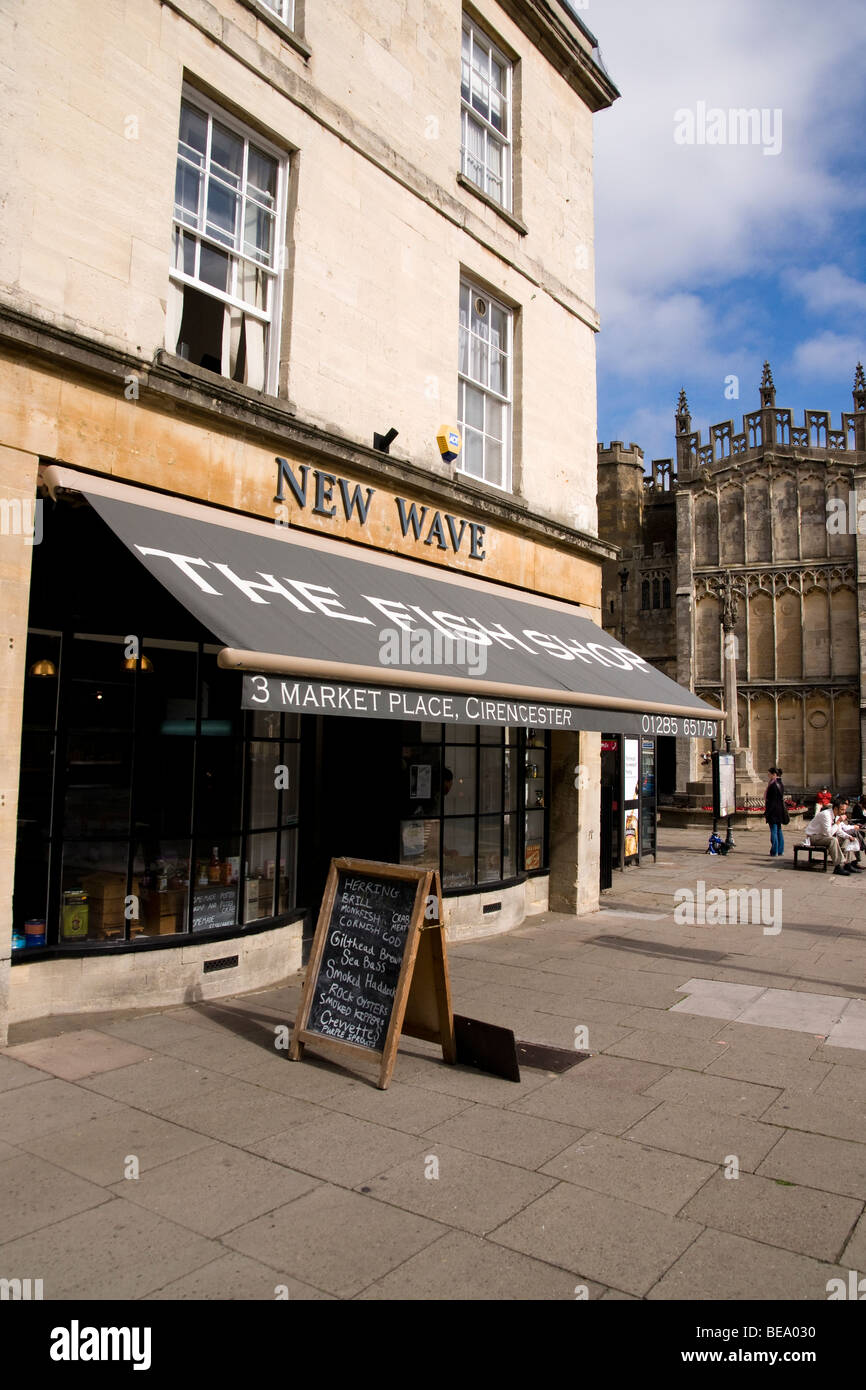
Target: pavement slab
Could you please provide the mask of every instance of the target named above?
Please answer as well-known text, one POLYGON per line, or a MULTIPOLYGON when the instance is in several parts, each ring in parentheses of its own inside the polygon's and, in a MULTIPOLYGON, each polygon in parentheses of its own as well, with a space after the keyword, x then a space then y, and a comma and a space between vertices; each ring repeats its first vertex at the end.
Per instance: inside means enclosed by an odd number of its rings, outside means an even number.
POLYGON ((422 1171, 426 1140, 368 1121, 318 1108, 310 1117, 293 1123, 259 1141, 247 1141, 247 1148, 282 1165, 341 1186, 352 1187, 370 1180, 402 1158, 417 1160, 418 1171, 422 1171))
POLYGON ((826 1300, 828 1280, 845 1275, 837 1266, 819 1262, 809 1257, 727 1233, 706 1230, 647 1294, 648 1299, 709 1300, 767 1300, 788 1302, 802 1300, 826 1300))
POLYGON ((138 1179, 122 1181, 110 1189, 115 1196, 123 1197, 200 1234, 216 1237, 290 1202, 317 1185, 314 1179, 227 1145, 216 1143, 168 1161, 140 1175, 138 1179))
MULTIPOLYGON (((453 1231, 356 1296, 362 1300, 410 1300, 433 1301, 455 1300, 502 1301, 574 1300, 576 1280, 571 1273, 462 1231, 453 1231)), ((589 1298, 600 1298, 604 1291, 601 1285, 591 1283, 588 1288, 589 1298)))
POLYGON ((24 1043, 7 1049, 5 1056, 52 1075, 68 1080, 78 1080, 84 1077, 115 1070, 137 1062, 147 1060, 150 1055, 146 1049, 106 1033, 95 1030, 80 1030, 55 1037, 24 1043))
POLYGON ((324 1097, 317 1102, 323 1107, 363 1120, 368 1120, 405 1133, 418 1135, 472 1107, 473 1102, 392 1081, 385 1092, 362 1082, 353 1082, 335 1095, 324 1097))
POLYGON ((580 1063, 579 1079, 583 1082, 591 1082, 607 1086, 620 1087, 628 1091, 639 1093, 666 1074, 669 1069, 656 1064, 641 1062, 600 1053, 591 1057, 580 1063))
POLYGON ((446 1225, 484 1235, 552 1187, 555 1180, 521 1168, 439 1143, 430 1142, 425 1151, 381 1173, 364 1186, 364 1190, 379 1201, 423 1215, 446 1225))
POLYGON ((612 1045, 607 1051, 611 1054, 665 1065, 701 1071, 719 1058, 718 1048, 707 1042, 700 1040, 675 1038, 644 1030, 635 1030, 625 1039, 612 1045))
POLYGON ((537 1169, 555 1154, 559 1153, 580 1138, 581 1131, 572 1126, 518 1113, 512 1109, 499 1109, 478 1104, 464 1110, 456 1116, 433 1126, 425 1132, 424 1140, 434 1146, 438 1143, 450 1144, 474 1153, 530 1169, 537 1169))
POLYGON ((866 1111, 862 1105, 841 1102, 795 1091, 785 1091, 762 1117, 766 1122, 781 1125, 791 1130, 798 1130, 866 1143, 866 1111))
POLYGON ((756 1170, 760 1175, 777 1178, 826 1191, 847 1195, 863 1200, 866 1189, 866 1144, 791 1130, 782 1133, 773 1150, 756 1170))
POLYGON ((589 1132, 542 1167, 541 1172, 556 1178, 674 1216, 717 1171, 715 1165, 646 1146, 629 1139, 622 1139, 596 1132, 589 1132))
POLYGON ((733 1042, 705 1072, 704 1076, 726 1077, 780 1089, 810 1093, 818 1089, 827 1078, 831 1069, 828 1064, 797 1057, 792 1057, 769 1053, 760 1045, 733 1042))
POLYGON ((681 1103, 702 1105, 709 1112, 716 1111, 759 1118, 780 1098, 780 1089, 721 1076, 673 1069, 665 1077, 646 1088, 643 1095, 681 1103))
POLYGON ((274 1268, 278 1273, 311 1284, 339 1298, 350 1298, 381 1278, 445 1234, 447 1229, 438 1223, 345 1189, 322 1185, 293 1202, 234 1230, 222 1239, 224 1244, 274 1268))
POLYGON ((731 1154, 737 1157, 741 1169, 753 1172, 779 1140, 781 1131, 773 1127, 743 1116, 718 1112, 709 1113, 702 1105, 666 1101, 659 1104, 651 1114, 628 1129, 628 1138, 649 1146, 701 1159, 722 1166, 731 1154))
POLYGON ((165 1107, 157 1105, 152 1108, 163 1118, 229 1144, 253 1148, 258 1141, 315 1118, 319 1107, 292 1097, 278 1097, 266 1089, 245 1081, 226 1077, 218 1092, 218 1103, 213 1094, 198 1095, 165 1107))
POLYGON ((21 1141, 21 1148, 93 1183, 109 1186, 122 1179, 130 1157, 134 1155, 141 1173, 179 1156, 201 1148, 211 1142, 207 1137, 144 1112, 119 1106, 107 1115, 84 1121, 60 1130, 21 1141))
POLYGON ((734 1180, 717 1173, 683 1209, 682 1214, 712 1228, 729 1232, 820 1259, 834 1261, 839 1258, 863 1204, 858 1200, 743 1172, 734 1180))
POLYGON ((594 1083, 567 1074, 510 1107, 523 1113, 585 1129, 597 1129, 610 1134, 620 1134, 632 1126, 658 1106, 660 1102, 633 1093, 620 1086, 594 1083))
POLYGON ((132 1065, 83 1079, 80 1084, 92 1092, 153 1113, 181 1102, 193 1101, 215 1091, 225 1082, 219 1072, 207 1070, 171 1057, 154 1055, 132 1065))
POLYGON ((237 1253, 228 1253, 167 1284, 157 1291, 147 1295, 145 1301, 170 1300, 267 1301, 279 1298, 295 1301, 333 1301, 334 1296, 317 1289, 311 1285, 281 1274, 274 1268, 237 1253))
POLYGON ((866 1211, 860 1217, 851 1235, 843 1253, 841 1262, 849 1268, 855 1269, 862 1273, 866 1273, 866 1211))
POLYGON ((490 1238, 533 1257, 543 1258, 585 1278, 642 1297, 702 1231, 701 1225, 567 1183, 560 1184, 499 1227, 490 1238))
POLYGON ((79 1085, 47 1077, 39 1083, 0 1093, 0 1131, 6 1140, 15 1145, 38 1136, 62 1129, 74 1123, 80 1124, 119 1109, 119 1103, 109 1097, 87 1092, 79 1085))
POLYGON ((4 1242, 44 1227, 106 1201, 105 1190, 29 1153, 20 1153, 0 1162, 0 1190, 4 1195, 4 1209, 2 1225, 2 1238, 4 1242))
POLYGON ((121 1198, 110 1198, 95 1207, 0 1245, 0 1268, 32 1271, 31 1277, 43 1277, 45 1300, 127 1300, 141 1298, 168 1281, 193 1271, 225 1252, 220 1245, 121 1198))
POLYGON ((18 1060, 14 1060, 7 1050, 0 1054, 0 1093, 40 1081, 45 1081, 45 1071, 34 1067, 18 1060))

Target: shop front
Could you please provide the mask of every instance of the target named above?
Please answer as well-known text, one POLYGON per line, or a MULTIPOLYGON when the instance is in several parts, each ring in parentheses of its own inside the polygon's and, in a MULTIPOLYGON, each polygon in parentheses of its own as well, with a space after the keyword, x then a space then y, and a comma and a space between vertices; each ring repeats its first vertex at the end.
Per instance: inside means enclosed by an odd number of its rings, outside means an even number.
POLYGON ((632 732, 646 709, 713 713, 601 633, 577 605, 397 555, 63 466, 44 465, 39 472, 44 535, 32 558, 22 737, 9 1019, 47 1013, 174 1003, 271 983, 302 966, 331 858, 340 855, 440 869, 450 937, 501 930, 556 901, 551 885, 597 874, 577 862, 598 815, 597 735, 610 724, 632 732))

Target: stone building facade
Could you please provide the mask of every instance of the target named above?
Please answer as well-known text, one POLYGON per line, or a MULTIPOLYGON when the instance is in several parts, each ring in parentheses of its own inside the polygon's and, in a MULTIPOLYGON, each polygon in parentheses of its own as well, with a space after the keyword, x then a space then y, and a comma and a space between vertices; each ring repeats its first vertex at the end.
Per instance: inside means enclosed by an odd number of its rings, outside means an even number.
MULTIPOLYGON (((621 594, 619 571, 626 568, 625 641, 715 706, 722 706, 724 650, 719 590, 727 574, 739 601, 734 650, 737 671, 739 746, 750 749, 753 768, 761 779, 769 765, 781 764, 787 789, 808 794, 823 784, 851 792, 866 780, 866 381, 860 364, 855 375, 852 410, 835 427, 826 411, 806 410, 799 425, 790 409, 778 406, 770 365, 765 363, 758 409, 743 416, 739 432, 731 419, 711 426, 707 443, 693 429, 684 390, 676 411, 676 460, 655 460, 645 476, 640 449, 616 442, 599 450, 599 534, 623 547, 623 559, 604 565, 603 620, 606 630, 619 633, 621 594)), ((676 792, 700 779, 700 742, 678 747, 676 792)))
MULTIPOLYGON (((0 585, 4 621, 0 649, 0 1042, 9 1017, 174 1001, 253 987, 297 967, 314 893, 303 885, 338 811, 363 830, 375 824, 369 798, 403 774, 383 728, 340 719, 274 724, 241 713, 239 673, 219 670, 215 645, 169 601, 81 497, 122 487, 165 508, 201 508, 236 531, 277 524, 334 554, 450 570, 465 585, 507 586, 600 616, 601 563, 613 550, 597 538, 592 121, 618 97, 588 30, 565 0, 380 0, 373 6, 302 0, 111 0, 43 6, 2 0, 0 34, 13 63, 0 100, 0 162, 5 172, 0 245, 0 585), (225 793, 233 762, 211 757, 219 737, 232 740, 246 809, 217 836, 195 830, 225 793), (268 739, 301 777, 279 792, 270 850, 254 847, 266 801, 268 739), (188 657, 189 687, 165 690, 146 759, 130 771, 129 729, 188 657), (194 876, 233 890, 231 921, 196 913, 194 876), (166 819, 191 748, 192 819, 170 828, 166 819), (13 950, 13 918, 42 919, 46 946, 13 950), (138 695, 115 728, 96 712, 127 700, 133 680, 138 695), (89 918, 69 907, 86 876, 89 918), (332 805, 317 770, 330 757, 332 805), (220 974, 202 970, 215 957, 235 960, 220 974)), ((424 766, 448 762, 475 840, 446 904, 453 929, 512 923, 549 902, 581 912, 597 903, 599 733, 480 735, 473 750, 446 751, 442 726, 420 722, 403 740, 435 749, 424 766), (488 779, 495 804, 486 823, 458 773, 461 758, 488 779), (539 832, 524 831, 524 760, 535 778, 531 808, 539 832), (587 769, 588 790, 576 791, 575 764, 587 769)), ((448 870, 461 858, 456 831, 438 806, 448 870)), ((416 776, 416 795, 430 804, 441 792, 429 774, 416 776)), ((401 842, 417 854, 430 843, 414 832, 401 842)))

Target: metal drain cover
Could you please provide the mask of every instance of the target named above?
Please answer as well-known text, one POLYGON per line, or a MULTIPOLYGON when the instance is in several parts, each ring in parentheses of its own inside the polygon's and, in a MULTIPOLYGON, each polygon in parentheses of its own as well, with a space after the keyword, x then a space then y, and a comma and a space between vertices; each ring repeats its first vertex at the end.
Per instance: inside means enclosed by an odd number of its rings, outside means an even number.
POLYGON ((519 1063, 528 1067, 559 1073, 567 1071, 582 1061, 590 1057, 591 1053, 522 1041, 517 1041, 517 1052, 519 1063))

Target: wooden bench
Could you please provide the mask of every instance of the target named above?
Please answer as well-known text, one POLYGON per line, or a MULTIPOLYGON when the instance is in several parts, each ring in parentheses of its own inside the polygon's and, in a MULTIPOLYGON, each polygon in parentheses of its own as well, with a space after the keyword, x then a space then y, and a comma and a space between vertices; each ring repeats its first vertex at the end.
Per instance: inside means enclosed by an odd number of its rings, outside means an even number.
POLYGON ((822 856, 822 871, 827 872, 829 850, 827 846, 818 846, 810 844, 800 843, 794 846, 794 869, 800 867, 799 858, 801 854, 807 856, 806 868, 811 869, 813 862, 813 856, 822 856))

